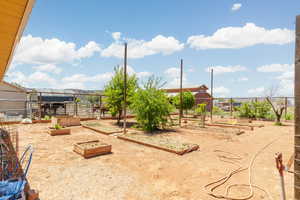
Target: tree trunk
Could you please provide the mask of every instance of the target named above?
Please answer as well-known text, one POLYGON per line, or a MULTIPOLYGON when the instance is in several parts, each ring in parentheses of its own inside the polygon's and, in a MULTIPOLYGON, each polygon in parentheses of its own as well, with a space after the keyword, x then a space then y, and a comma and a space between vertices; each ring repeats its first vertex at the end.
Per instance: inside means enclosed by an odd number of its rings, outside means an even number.
POLYGON ((118 115, 117 124, 120 125, 121 118, 122 114, 122 110, 120 110, 118 115))

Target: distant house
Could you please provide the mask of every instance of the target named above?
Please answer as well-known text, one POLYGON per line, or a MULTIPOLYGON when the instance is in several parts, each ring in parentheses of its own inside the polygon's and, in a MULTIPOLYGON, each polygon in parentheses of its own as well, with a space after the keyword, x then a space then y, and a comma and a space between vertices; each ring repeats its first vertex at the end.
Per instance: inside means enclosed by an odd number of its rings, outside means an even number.
MULTIPOLYGON (((193 93, 195 97, 195 103, 196 105, 200 104, 205 103, 206 105, 207 110, 210 111, 212 99, 211 101, 211 96, 207 91, 208 89, 209 88, 204 85, 200 85, 202 86, 191 88, 182 88, 183 93, 184 92, 188 92, 188 91, 193 93)), ((180 88, 176 88, 174 89, 164 89, 164 91, 170 94, 173 93, 180 93, 180 88)))
POLYGON ((26 105, 27 97, 26 90, 23 88, 19 86, 3 81, 0 81, 0 112, 2 116, 3 119, 4 117, 6 121, 9 118, 23 118, 26 114, 26 109, 27 111, 26 105))

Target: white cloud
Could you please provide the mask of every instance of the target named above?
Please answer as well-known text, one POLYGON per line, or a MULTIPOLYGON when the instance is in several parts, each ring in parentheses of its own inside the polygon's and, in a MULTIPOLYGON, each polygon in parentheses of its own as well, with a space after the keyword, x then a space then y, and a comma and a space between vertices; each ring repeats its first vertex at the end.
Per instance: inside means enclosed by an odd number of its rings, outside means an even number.
MULTIPOLYGON (((158 35, 151 40, 149 41, 140 40, 132 39, 126 39, 126 40, 128 44, 128 58, 142 58, 146 56, 157 54, 159 54, 168 55, 181 50, 184 48, 184 44, 180 42, 173 37, 166 37, 162 35, 158 35)), ((123 43, 119 41, 115 41, 101 52, 101 55, 105 57, 112 57, 123 58, 124 54, 124 47, 123 43)))
POLYGON ((247 47, 256 45, 261 44, 270 44, 281 45, 293 42, 295 37, 294 36, 294 31, 285 28, 281 29, 280 28, 272 29, 266 29, 263 27, 256 26, 254 23, 248 23, 242 27, 226 27, 218 29, 214 34, 210 36, 200 35, 196 35, 188 37, 187 43, 191 47, 199 50, 208 49, 234 49, 247 47))
POLYGON ((121 32, 113 32, 112 35, 113 39, 116 40, 120 40, 121 36, 121 32))
POLYGON ((278 88, 277 95, 280 95, 293 96, 294 92, 294 64, 272 64, 268 65, 264 65, 257 68, 257 71, 260 72, 271 73, 269 72, 276 73, 280 73, 280 75, 276 76, 274 82, 275 80, 278 84, 278 88))
POLYGON ((257 68, 257 71, 260 72, 284 72, 288 70, 293 70, 294 66, 295 65, 285 64, 271 64, 269 65, 264 65, 257 68))
MULTIPOLYGON (((168 88, 179 88, 180 86, 180 69, 175 67, 171 67, 164 71, 164 73, 166 77, 167 83, 165 87, 168 88)), ((183 74, 182 81, 183 87, 190 87, 191 85, 192 84, 188 82, 186 73, 184 71, 183 74)))
POLYGON ((250 89, 249 88, 248 93, 255 96, 260 96, 264 94, 266 92, 264 87, 259 87, 257 88, 250 89))
POLYGON ((62 69, 58 67, 54 64, 43 64, 45 65, 41 65, 32 67, 34 69, 38 71, 51 72, 56 74, 60 74, 62 71, 62 69))
POLYGON ((240 9, 242 6, 242 4, 240 3, 237 3, 233 4, 233 5, 231 9, 232 11, 236 11, 240 9))
POLYGON ((242 71, 246 71, 247 69, 246 67, 238 65, 234 66, 213 66, 206 68, 206 72, 211 72, 211 69, 213 69, 214 74, 215 74, 232 73, 242 71))
POLYGON ((218 86, 220 87, 214 87, 213 93, 218 95, 219 96, 225 96, 229 94, 230 92, 231 91, 227 88, 223 86, 218 86))
POLYGON ((46 64, 53 63, 72 62, 79 59, 91 57, 95 52, 99 52, 101 50, 99 45, 93 41, 89 42, 84 46, 76 50, 76 43, 62 41, 56 38, 50 39, 44 39, 40 37, 34 37, 31 35, 26 36, 22 37, 15 54, 14 58, 14 62, 18 63, 33 64, 46 64))

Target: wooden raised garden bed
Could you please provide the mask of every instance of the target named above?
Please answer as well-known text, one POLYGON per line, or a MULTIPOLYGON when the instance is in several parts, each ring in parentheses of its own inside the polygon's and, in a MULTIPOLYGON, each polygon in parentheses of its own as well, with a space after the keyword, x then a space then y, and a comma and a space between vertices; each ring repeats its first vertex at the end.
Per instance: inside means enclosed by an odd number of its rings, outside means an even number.
POLYGON ((165 137, 159 136, 154 136, 141 133, 128 133, 118 136, 118 138, 127 141, 139 144, 169 152, 174 153, 180 155, 197 150, 200 147, 196 144, 184 143, 173 141, 165 137))
POLYGON ((254 129, 254 127, 246 126, 233 125, 229 124, 222 124, 212 123, 208 123, 210 124, 206 124, 206 126, 213 126, 225 128, 234 128, 246 130, 250 130, 253 131, 254 129))
POLYGON ((247 123, 240 123, 236 121, 214 121, 214 124, 222 124, 226 125, 239 126, 245 126, 252 127, 256 128, 254 127, 260 128, 265 126, 263 124, 247 123))
POLYGON ((235 128, 225 128, 208 126, 202 127, 198 125, 185 125, 181 128, 185 128, 187 129, 200 131, 205 132, 223 133, 229 134, 240 135, 244 133, 245 133, 245 131, 235 128))
POLYGON ((92 141, 82 142, 74 144, 74 148, 73 151, 81 155, 85 158, 89 158, 97 156, 106 154, 111 153, 112 146, 105 143, 103 143, 98 140, 94 140, 92 141))
POLYGON ((71 129, 68 129, 64 128, 60 129, 50 128, 48 132, 51 136, 62 135, 70 135, 71 133, 71 129))
POLYGON ((52 125, 54 126, 55 124, 59 124, 59 125, 64 127, 75 126, 79 126, 81 125, 80 120, 80 118, 79 117, 63 116, 55 116, 57 117, 52 117, 51 120, 52 125))
POLYGON ((104 134, 108 135, 110 134, 117 133, 121 133, 122 131, 122 129, 121 128, 111 127, 109 125, 103 124, 99 122, 87 122, 82 125, 82 127, 87 128, 94 131, 104 134))

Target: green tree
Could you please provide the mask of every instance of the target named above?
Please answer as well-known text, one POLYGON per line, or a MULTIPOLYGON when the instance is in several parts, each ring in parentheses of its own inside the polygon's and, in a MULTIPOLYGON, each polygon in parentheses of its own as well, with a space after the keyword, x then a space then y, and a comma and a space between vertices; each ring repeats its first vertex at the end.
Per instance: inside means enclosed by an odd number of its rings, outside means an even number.
POLYGON ((100 101, 100 96, 90 95, 91 96, 87 96, 87 101, 91 104, 93 105, 99 103, 100 101))
MULTIPOLYGON (((183 92, 182 97, 183 95, 182 102, 182 109, 186 111, 186 115, 187 114, 188 109, 192 109, 195 104, 195 97, 192 93, 192 92, 187 91, 189 92, 183 92)), ((176 108, 179 109, 180 109, 180 93, 178 94, 174 97, 173 102, 176 108)))
MULTIPOLYGON (((124 104, 124 77, 123 68, 118 67, 114 69, 114 75, 107 85, 106 85, 104 90, 104 94, 106 97, 104 100, 106 104, 107 107, 112 115, 112 116, 116 116, 118 113, 118 123, 119 125, 120 121, 124 104)), ((127 104, 130 105, 132 101, 132 98, 137 88, 137 79, 135 75, 127 75, 127 104)))
POLYGON ((145 130, 151 132, 160 128, 165 128, 167 123, 167 119, 171 112, 173 107, 170 103, 168 98, 164 91, 160 89, 160 80, 154 77, 150 77, 147 82, 144 86, 144 88, 139 88, 137 92, 134 95, 132 99, 132 103, 130 107, 132 111, 136 114, 136 118, 139 125, 145 130))

